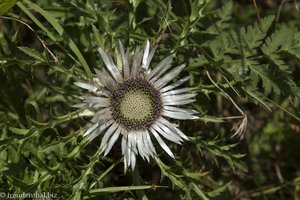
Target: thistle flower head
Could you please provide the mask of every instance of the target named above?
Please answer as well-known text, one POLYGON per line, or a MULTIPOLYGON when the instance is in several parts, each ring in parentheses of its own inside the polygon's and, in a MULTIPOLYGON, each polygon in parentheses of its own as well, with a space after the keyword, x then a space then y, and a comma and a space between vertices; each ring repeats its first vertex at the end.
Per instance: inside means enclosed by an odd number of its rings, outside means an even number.
POLYGON ((136 156, 139 155, 148 162, 156 153, 152 140, 154 137, 160 146, 172 157, 174 158, 173 154, 162 138, 180 144, 184 139, 187 140, 186 135, 179 130, 176 125, 168 121, 169 118, 182 120, 189 119, 197 119, 197 111, 189 109, 178 107, 193 102, 196 94, 191 92, 193 88, 177 88, 188 80, 188 77, 183 78, 172 84, 167 85, 174 78, 184 69, 185 64, 175 67, 171 66, 172 60, 171 56, 164 58, 158 65, 151 69, 149 66, 156 49, 156 46, 150 50, 150 43, 148 40, 144 51, 137 48, 133 56, 131 65, 129 62, 128 55, 125 51, 123 46, 120 41, 120 52, 122 63, 122 70, 116 67, 113 60, 102 48, 97 48, 104 62, 106 69, 95 69, 97 79, 90 80, 88 83, 78 82, 74 83, 78 86, 89 91, 89 95, 82 96, 84 102, 73 106, 80 108, 94 109, 96 112, 91 120, 92 124, 86 131, 84 136, 91 140, 99 135, 103 135, 100 148, 105 148, 104 155, 107 155, 119 137, 122 137, 121 145, 124 158, 124 165, 125 169, 130 166, 134 170, 136 162, 136 156))

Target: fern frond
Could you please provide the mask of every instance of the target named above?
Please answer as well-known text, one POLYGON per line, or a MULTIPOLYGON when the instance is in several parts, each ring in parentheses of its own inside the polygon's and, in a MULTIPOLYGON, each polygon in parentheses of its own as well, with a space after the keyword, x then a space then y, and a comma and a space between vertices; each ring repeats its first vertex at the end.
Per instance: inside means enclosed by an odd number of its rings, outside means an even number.
POLYGON ((286 50, 287 51, 292 47, 292 43, 293 33, 291 30, 292 29, 285 28, 281 28, 281 29, 272 34, 271 36, 266 39, 265 43, 262 47, 261 49, 262 51, 265 55, 269 55, 280 51, 282 50, 286 50))
POLYGON ((279 67, 280 70, 284 72, 289 74, 291 73, 290 68, 291 67, 287 66, 285 61, 281 59, 280 55, 278 54, 273 53, 275 54, 270 54, 268 57, 275 65, 279 67))
POLYGON ((299 33, 295 33, 293 37, 293 44, 291 48, 289 50, 288 48, 288 53, 295 57, 296 58, 300 60, 300 31, 299 33))
POLYGON ((277 80, 274 80, 274 77, 269 73, 267 65, 252 65, 251 69, 252 83, 256 86, 258 85, 259 81, 258 77, 261 79, 262 83, 262 85, 266 93, 269 93, 273 91, 276 94, 280 94, 281 92, 280 86, 278 84, 277 80))
POLYGON ((217 14, 217 16, 219 19, 216 24, 217 28, 223 30, 229 27, 230 23, 229 22, 231 19, 232 15, 233 5, 232 1, 227 1, 225 5, 221 8, 217 14))
POLYGON ((250 25, 246 27, 242 27, 240 30, 240 38, 241 42, 245 49, 245 56, 248 56, 256 54, 256 48, 260 47, 261 43, 262 45, 263 40, 266 36, 268 30, 271 26, 273 21, 274 21, 274 16, 269 16, 262 19, 261 22, 263 29, 264 29, 263 32, 261 31, 258 23, 257 22, 253 25, 254 26, 250 25))
POLYGON ((221 9, 218 9, 210 20, 211 27, 210 25, 206 30, 206 31, 214 34, 217 32, 221 33, 222 32, 230 27, 231 24, 230 21, 232 17, 233 4, 231 0, 229 1, 227 1, 221 9))
POLYGON ((284 27, 274 33, 269 37, 266 39, 265 43, 262 47, 261 49, 264 55, 270 60, 277 66, 278 66, 281 71, 285 73, 291 73, 290 71, 290 67, 286 65, 286 62, 280 57, 282 57, 282 53, 287 52, 293 55, 298 56, 300 57, 300 53, 298 52, 297 48, 294 47, 293 40, 293 32, 292 30, 285 27, 284 27))
POLYGON ((289 49, 288 53, 289 53, 293 56, 300 60, 300 44, 299 46, 295 46, 290 49, 289 49))

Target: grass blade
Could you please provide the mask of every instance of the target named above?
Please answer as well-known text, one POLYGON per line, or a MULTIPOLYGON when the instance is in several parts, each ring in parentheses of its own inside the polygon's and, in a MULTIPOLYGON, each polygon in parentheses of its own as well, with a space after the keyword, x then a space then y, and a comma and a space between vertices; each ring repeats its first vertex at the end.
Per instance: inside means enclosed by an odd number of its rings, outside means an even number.
MULTIPOLYGON (((91 76, 91 72, 89 67, 85 59, 76 45, 69 35, 67 34, 63 28, 51 14, 47 11, 41 8, 41 7, 34 3, 29 0, 24 0, 22 1, 29 5, 27 6, 29 7, 42 15, 53 27, 58 33, 58 34, 62 36, 65 41, 67 41, 68 44, 70 48, 77 57, 84 68, 88 76, 91 76)), ((18 3, 19 6, 22 3, 18 3)))

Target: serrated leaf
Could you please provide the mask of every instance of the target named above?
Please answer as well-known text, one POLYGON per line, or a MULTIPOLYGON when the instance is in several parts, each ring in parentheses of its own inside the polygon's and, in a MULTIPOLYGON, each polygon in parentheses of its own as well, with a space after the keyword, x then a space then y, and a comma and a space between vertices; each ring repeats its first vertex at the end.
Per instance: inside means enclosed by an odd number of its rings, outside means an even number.
POLYGON ((265 43, 262 47, 261 49, 264 54, 269 59, 277 66, 278 66, 281 71, 288 74, 292 72, 289 71, 290 67, 286 65, 286 63, 281 57, 281 53, 285 51, 286 52, 290 52, 297 55, 297 53, 292 50, 294 46, 292 41, 293 39, 293 31, 287 28, 281 28, 281 29, 272 34, 271 36, 266 39, 265 43))
POLYGON ((286 28, 282 28, 274 33, 269 37, 266 40, 264 45, 263 45, 261 49, 262 51, 265 55, 269 55, 276 52, 280 50, 288 50, 292 45, 293 32, 290 29, 286 28))
POLYGON ((288 50, 288 54, 289 53, 294 56, 298 59, 300 60, 300 45, 297 46, 295 45, 290 49, 288 50))
POLYGON ((255 54, 256 52, 256 48, 260 46, 262 44, 263 40, 266 36, 267 32, 271 25, 274 19, 274 16, 270 16, 263 18, 261 21, 261 26, 263 27, 263 31, 261 30, 259 25, 257 22, 253 25, 250 25, 246 27, 242 27, 240 31, 240 36, 243 47, 244 45, 245 51, 245 56, 249 56, 255 54))
POLYGON ((278 54, 270 54, 268 57, 272 60, 275 65, 279 67, 280 70, 286 73, 290 74, 292 72, 289 70, 289 66, 286 65, 285 61, 282 60, 278 54))
POLYGON ((231 20, 233 7, 233 2, 230 0, 231 1, 227 1, 223 7, 221 8, 217 14, 217 16, 219 19, 215 25, 217 28, 223 30, 229 27, 230 23, 228 22, 231 20))
MULTIPOLYGON (((272 76, 268 71, 268 66, 266 65, 252 65, 251 70, 252 76, 260 77, 263 83, 263 87, 267 93, 269 93, 273 90, 275 94, 280 94, 281 90, 278 84, 275 80, 273 80, 272 76)), ((257 85, 259 83, 257 82, 253 82, 257 85)), ((259 80, 257 79, 253 79, 257 81, 259 80)))

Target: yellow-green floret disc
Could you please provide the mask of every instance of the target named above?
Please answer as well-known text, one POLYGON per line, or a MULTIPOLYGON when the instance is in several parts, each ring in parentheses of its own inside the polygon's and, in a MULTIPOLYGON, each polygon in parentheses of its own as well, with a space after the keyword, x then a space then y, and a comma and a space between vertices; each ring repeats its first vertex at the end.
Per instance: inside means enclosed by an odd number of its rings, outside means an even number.
POLYGON ((147 80, 140 78, 133 79, 129 79, 124 82, 119 84, 117 88, 113 91, 110 99, 111 105, 112 118, 124 128, 128 130, 143 130, 149 128, 159 117, 161 113, 162 109, 162 103, 160 94, 147 80))
POLYGON ((153 102, 151 101, 151 97, 144 91, 140 89, 135 89, 131 90, 130 90, 125 93, 124 94, 120 101, 120 113, 126 120, 134 122, 141 122, 147 120, 153 113, 153 102))

